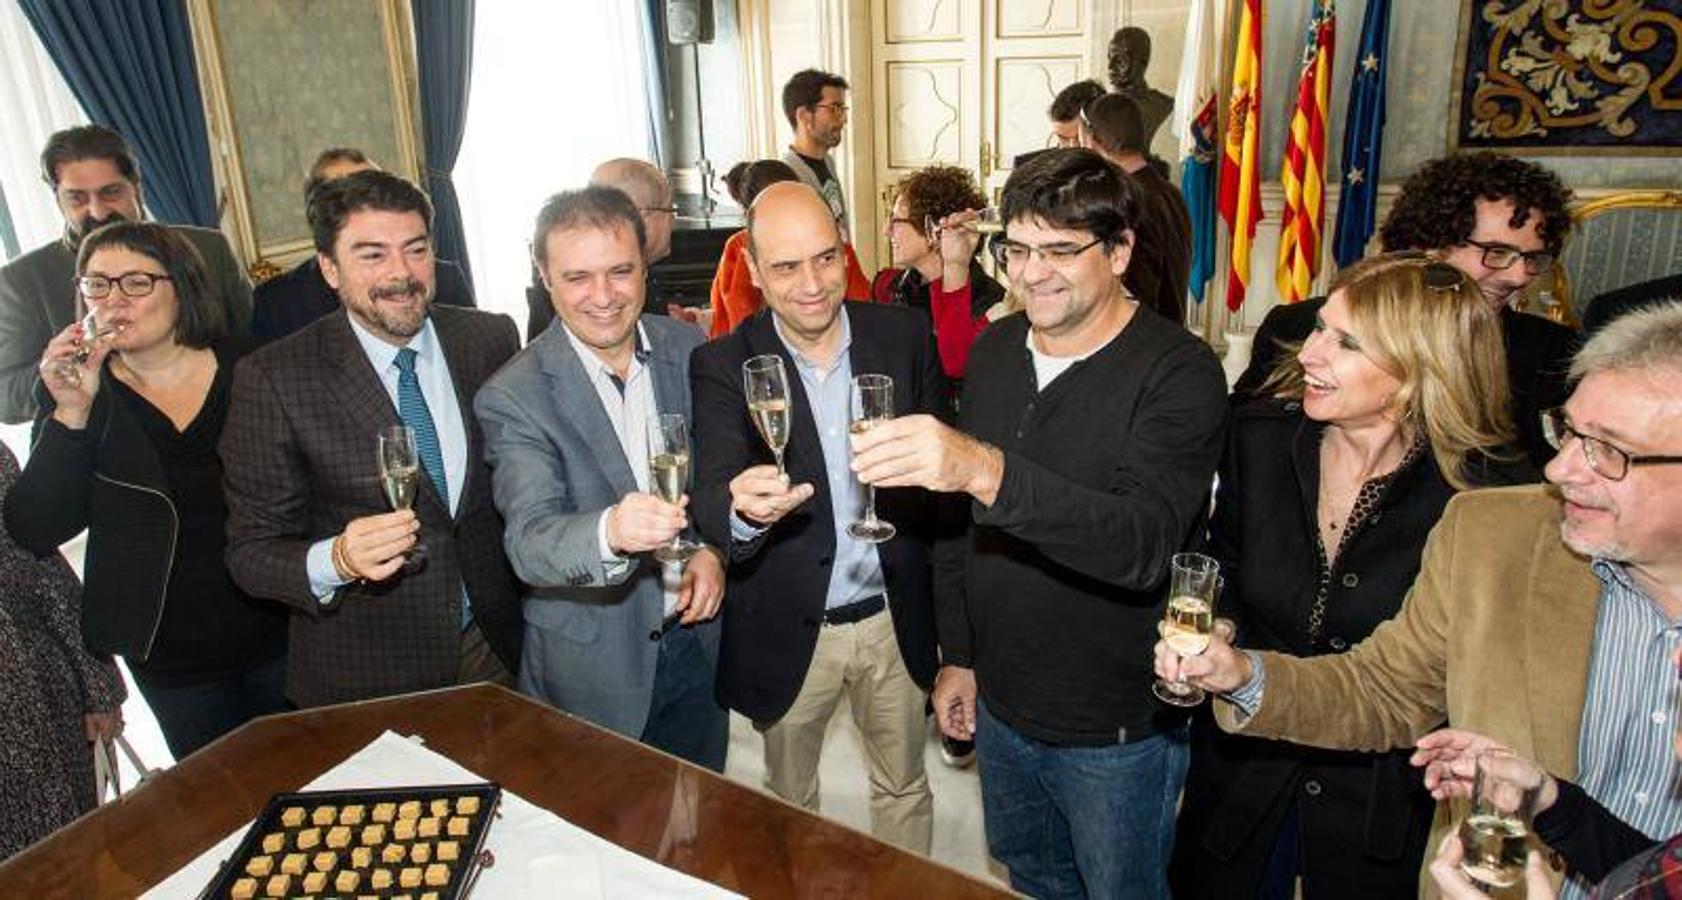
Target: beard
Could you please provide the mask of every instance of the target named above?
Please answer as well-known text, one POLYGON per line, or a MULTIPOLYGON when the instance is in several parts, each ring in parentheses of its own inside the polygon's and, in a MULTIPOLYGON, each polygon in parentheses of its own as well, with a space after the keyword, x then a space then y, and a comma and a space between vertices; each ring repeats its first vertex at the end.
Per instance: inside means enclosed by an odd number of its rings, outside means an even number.
POLYGON ((100 228, 117 222, 128 221, 128 218, 119 212, 114 211, 102 219, 97 219, 91 216, 84 216, 75 226, 78 247, 92 233, 100 228))
POLYGON ((367 324, 391 336, 406 339, 412 337, 421 330, 429 313, 432 297, 429 286, 417 279, 410 278, 403 281, 370 288, 366 302, 358 305, 362 307, 359 311, 367 324), (385 305, 381 301, 403 297, 413 297, 422 300, 419 304, 400 307, 385 305))

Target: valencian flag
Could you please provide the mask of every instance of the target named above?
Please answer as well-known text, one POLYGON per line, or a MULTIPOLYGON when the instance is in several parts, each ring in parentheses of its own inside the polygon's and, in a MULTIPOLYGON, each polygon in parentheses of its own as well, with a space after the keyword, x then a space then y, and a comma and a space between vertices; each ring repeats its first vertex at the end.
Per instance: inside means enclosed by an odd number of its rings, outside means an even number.
POLYGON ((1216 226, 1216 145, 1220 137, 1218 127, 1220 48, 1224 30, 1224 0, 1193 0, 1189 15, 1176 96, 1182 99, 1174 106, 1173 132, 1179 139, 1181 190, 1190 214, 1193 235, 1189 284, 1190 293, 1199 304, 1205 299, 1208 282, 1215 268, 1216 226))
POLYGON ((1362 257, 1375 225, 1377 192, 1385 118, 1386 52, 1390 2, 1386 0, 1369 0, 1365 13, 1348 104, 1341 160, 1342 184, 1332 250, 1338 266, 1346 266, 1362 257))
POLYGON ((1294 303, 1307 298, 1319 266, 1324 220, 1325 165, 1331 71, 1335 38, 1335 0, 1313 0, 1309 13, 1294 111, 1291 117, 1281 177, 1284 199, 1276 279, 1284 303, 1294 303))
POLYGON ((1242 4, 1236 44, 1220 174, 1219 210, 1231 233, 1231 261, 1226 298, 1228 309, 1235 311, 1242 307, 1250 274, 1250 253, 1257 224, 1262 216, 1260 197, 1260 121, 1262 0, 1241 0, 1242 4))

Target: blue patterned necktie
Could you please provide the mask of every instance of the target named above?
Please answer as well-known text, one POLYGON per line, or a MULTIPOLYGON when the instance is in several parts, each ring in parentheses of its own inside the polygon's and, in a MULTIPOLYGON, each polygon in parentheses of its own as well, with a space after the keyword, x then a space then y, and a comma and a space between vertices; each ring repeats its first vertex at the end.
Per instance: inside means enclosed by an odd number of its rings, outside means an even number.
POLYGON ((406 346, 398 351, 395 362, 400 372, 398 383, 398 412, 403 423, 413 431, 418 454, 446 509, 449 509, 449 497, 440 441, 424 396, 421 391, 416 372, 417 351, 406 346))

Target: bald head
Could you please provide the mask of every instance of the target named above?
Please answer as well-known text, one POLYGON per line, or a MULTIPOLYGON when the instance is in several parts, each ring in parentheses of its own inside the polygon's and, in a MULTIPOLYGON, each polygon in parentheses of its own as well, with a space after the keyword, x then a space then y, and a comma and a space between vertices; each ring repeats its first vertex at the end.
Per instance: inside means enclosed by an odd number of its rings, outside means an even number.
POLYGON ((838 316, 846 287, 846 252, 833 212, 817 192, 801 182, 778 182, 765 188, 748 209, 750 275, 795 346, 817 350, 821 359, 839 338, 838 316))
POLYGON ((643 217, 647 239, 646 261, 651 264, 669 255, 672 227, 675 217, 671 188, 661 170, 643 159, 619 158, 601 163, 591 174, 590 185, 616 188, 629 196, 643 217))

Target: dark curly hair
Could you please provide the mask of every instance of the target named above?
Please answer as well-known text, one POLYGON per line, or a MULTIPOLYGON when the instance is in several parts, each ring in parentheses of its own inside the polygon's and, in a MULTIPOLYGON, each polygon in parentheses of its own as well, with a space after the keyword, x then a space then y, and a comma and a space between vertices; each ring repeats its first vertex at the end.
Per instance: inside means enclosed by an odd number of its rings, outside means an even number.
POLYGON ((959 211, 984 208, 987 204, 986 199, 977 188, 970 172, 963 168, 936 164, 914 171, 899 183, 896 196, 905 197, 911 227, 919 234, 926 236, 924 225, 926 219, 931 216, 938 219, 959 211))
POLYGON ((1548 252, 1558 255, 1572 224, 1567 208, 1572 193, 1552 171, 1539 165, 1498 153, 1486 151, 1446 156, 1428 161, 1403 183, 1395 204, 1380 231, 1381 245, 1386 252, 1406 250, 1432 250, 1458 246, 1470 237, 1476 225, 1476 200, 1511 200, 1517 210, 1509 224, 1516 228, 1524 226, 1534 210, 1543 217, 1538 230, 1548 252))

